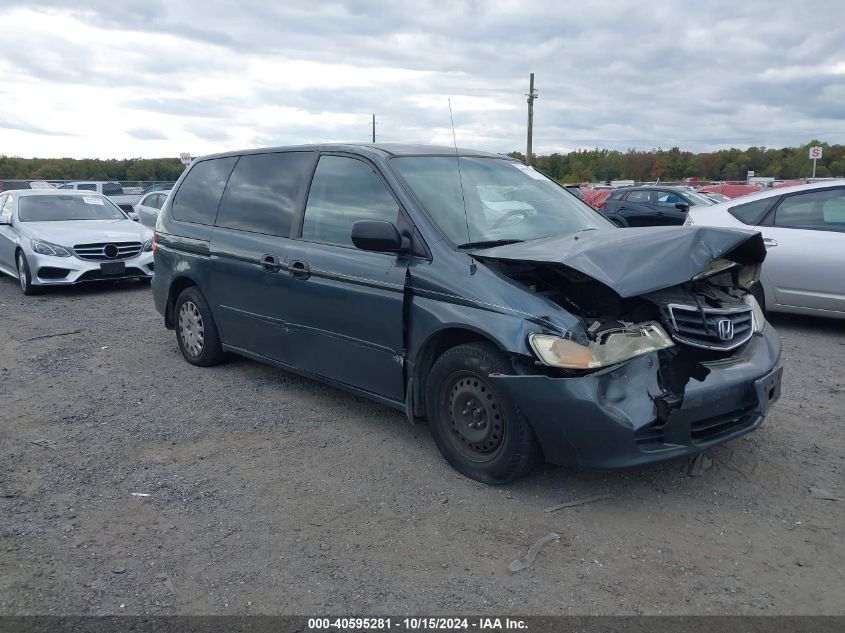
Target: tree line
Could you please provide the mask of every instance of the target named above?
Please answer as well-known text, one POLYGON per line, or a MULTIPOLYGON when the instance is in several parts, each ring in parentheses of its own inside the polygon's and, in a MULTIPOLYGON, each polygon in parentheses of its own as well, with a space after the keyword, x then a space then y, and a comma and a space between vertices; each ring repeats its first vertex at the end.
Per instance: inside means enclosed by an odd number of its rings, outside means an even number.
MULTIPOLYGON (((566 183, 596 182, 623 179, 631 179, 639 182, 650 181, 678 181, 690 177, 710 181, 745 181, 748 171, 754 171, 756 176, 787 180, 805 178, 812 176, 812 162, 808 157, 809 146, 823 146, 823 158, 817 161, 816 177, 845 177, 845 145, 832 145, 812 139, 807 145, 779 149, 753 146, 746 149, 727 149, 710 152, 694 153, 676 148, 645 151, 629 150, 625 152, 604 149, 578 150, 564 154, 534 155, 534 166, 549 176, 566 183)), ((524 154, 512 151, 509 156, 524 160, 524 154)))
MULTIPOLYGON (((744 181, 748 171, 754 171, 756 176, 784 179, 808 178, 812 172, 812 163, 808 158, 808 148, 817 145, 823 147, 823 158, 817 162, 816 177, 845 177, 845 145, 834 145, 814 140, 806 145, 779 149, 753 146, 743 150, 735 148, 710 152, 694 153, 676 148, 645 151, 629 150, 625 152, 600 148, 534 156, 534 165, 548 175, 563 182, 574 183, 632 179, 636 181, 678 181, 689 176, 704 180, 744 181)), ((122 159, 23 158, 0 155, 0 179, 49 180, 175 181, 185 169, 177 158, 140 159, 122 159)), ((524 160, 524 154, 511 151, 510 156, 524 160)))
POLYGON ((30 159, 0 155, 0 179, 27 180, 104 180, 127 181, 176 181, 185 168, 178 158, 143 159, 83 159, 61 158, 34 158, 30 159))

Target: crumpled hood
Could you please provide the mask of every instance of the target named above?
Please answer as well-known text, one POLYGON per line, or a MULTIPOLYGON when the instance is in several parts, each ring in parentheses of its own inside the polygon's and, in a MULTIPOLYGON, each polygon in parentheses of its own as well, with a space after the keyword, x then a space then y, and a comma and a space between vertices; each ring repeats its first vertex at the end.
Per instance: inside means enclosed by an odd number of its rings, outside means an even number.
POLYGON ((474 251, 472 255, 480 259, 560 264, 590 277, 604 284, 623 297, 633 297, 690 281, 715 259, 724 258, 744 265, 761 263, 765 257, 765 247, 760 233, 746 230, 698 226, 691 227, 668 226, 593 230, 474 251))
POLYGON ((128 219, 119 219, 115 220, 81 220, 37 222, 23 222, 19 225, 24 233, 31 238, 41 239, 61 246, 72 247, 76 244, 104 242, 124 242, 135 241, 144 242, 152 237, 153 232, 149 229, 138 223, 128 219))

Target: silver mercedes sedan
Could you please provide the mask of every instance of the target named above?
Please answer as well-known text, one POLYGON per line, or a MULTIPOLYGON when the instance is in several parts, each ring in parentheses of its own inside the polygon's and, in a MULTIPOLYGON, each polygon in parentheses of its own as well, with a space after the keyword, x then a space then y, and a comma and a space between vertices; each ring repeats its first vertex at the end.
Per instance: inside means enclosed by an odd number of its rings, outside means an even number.
POLYGON ((18 279, 23 293, 30 296, 49 286, 76 284, 85 282, 136 278, 150 280, 153 275, 152 231, 136 222, 106 197, 97 193, 41 189, 9 191, 0 195, 0 271, 18 279))

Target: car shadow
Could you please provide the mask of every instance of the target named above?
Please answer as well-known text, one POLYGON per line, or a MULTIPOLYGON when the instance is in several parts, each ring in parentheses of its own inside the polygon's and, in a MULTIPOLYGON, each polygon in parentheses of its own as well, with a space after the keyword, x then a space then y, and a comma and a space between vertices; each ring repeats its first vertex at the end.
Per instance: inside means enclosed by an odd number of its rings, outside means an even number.
POLYGON ((767 313, 766 318, 775 328, 782 327, 793 327, 820 333, 826 333, 838 330, 845 330, 845 319, 841 319, 807 315, 792 314, 786 313, 767 313))
MULTIPOLYGON (((138 291, 150 291, 149 281, 126 279, 110 281, 96 281, 64 286, 55 286, 43 287, 39 293, 25 298, 35 300, 48 299, 52 296, 72 297, 117 292, 138 291)), ((6 283, 18 287, 18 279, 6 275, 0 275, 0 283, 6 283)), ((20 293, 21 298, 25 297, 20 293)))

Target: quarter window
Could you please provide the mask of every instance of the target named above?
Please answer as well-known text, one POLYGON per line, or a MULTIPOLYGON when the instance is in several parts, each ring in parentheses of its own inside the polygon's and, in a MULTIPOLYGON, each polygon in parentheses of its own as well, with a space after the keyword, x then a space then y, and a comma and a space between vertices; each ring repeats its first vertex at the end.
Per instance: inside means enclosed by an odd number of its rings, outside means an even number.
POLYGON ((759 225, 765 216, 772 204, 772 198, 765 198, 736 206, 729 209, 729 213, 745 224, 754 226, 759 225))
POLYGON ((177 220, 207 225, 213 225, 226 183, 234 165, 237 160, 237 156, 231 156, 198 162, 191 168, 175 195, 172 207, 173 218, 177 220))
POLYGON ((300 190, 310 170, 313 154, 309 152, 284 152, 282 153, 254 154, 242 156, 233 171, 225 190, 215 226, 283 237, 288 237, 300 190))
POLYGON ((305 212, 302 233, 304 239, 352 246, 351 234, 353 225, 359 220, 382 220, 396 223, 398 217, 399 207, 374 169, 363 161, 344 157, 322 156, 319 162, 312 182, 305 212))
POLYGON ((845 189, 833 189, 805 193, 789 196, 784 199, 775 211, 774 224, 776 226, 836 231, 845 232, 845 189))

